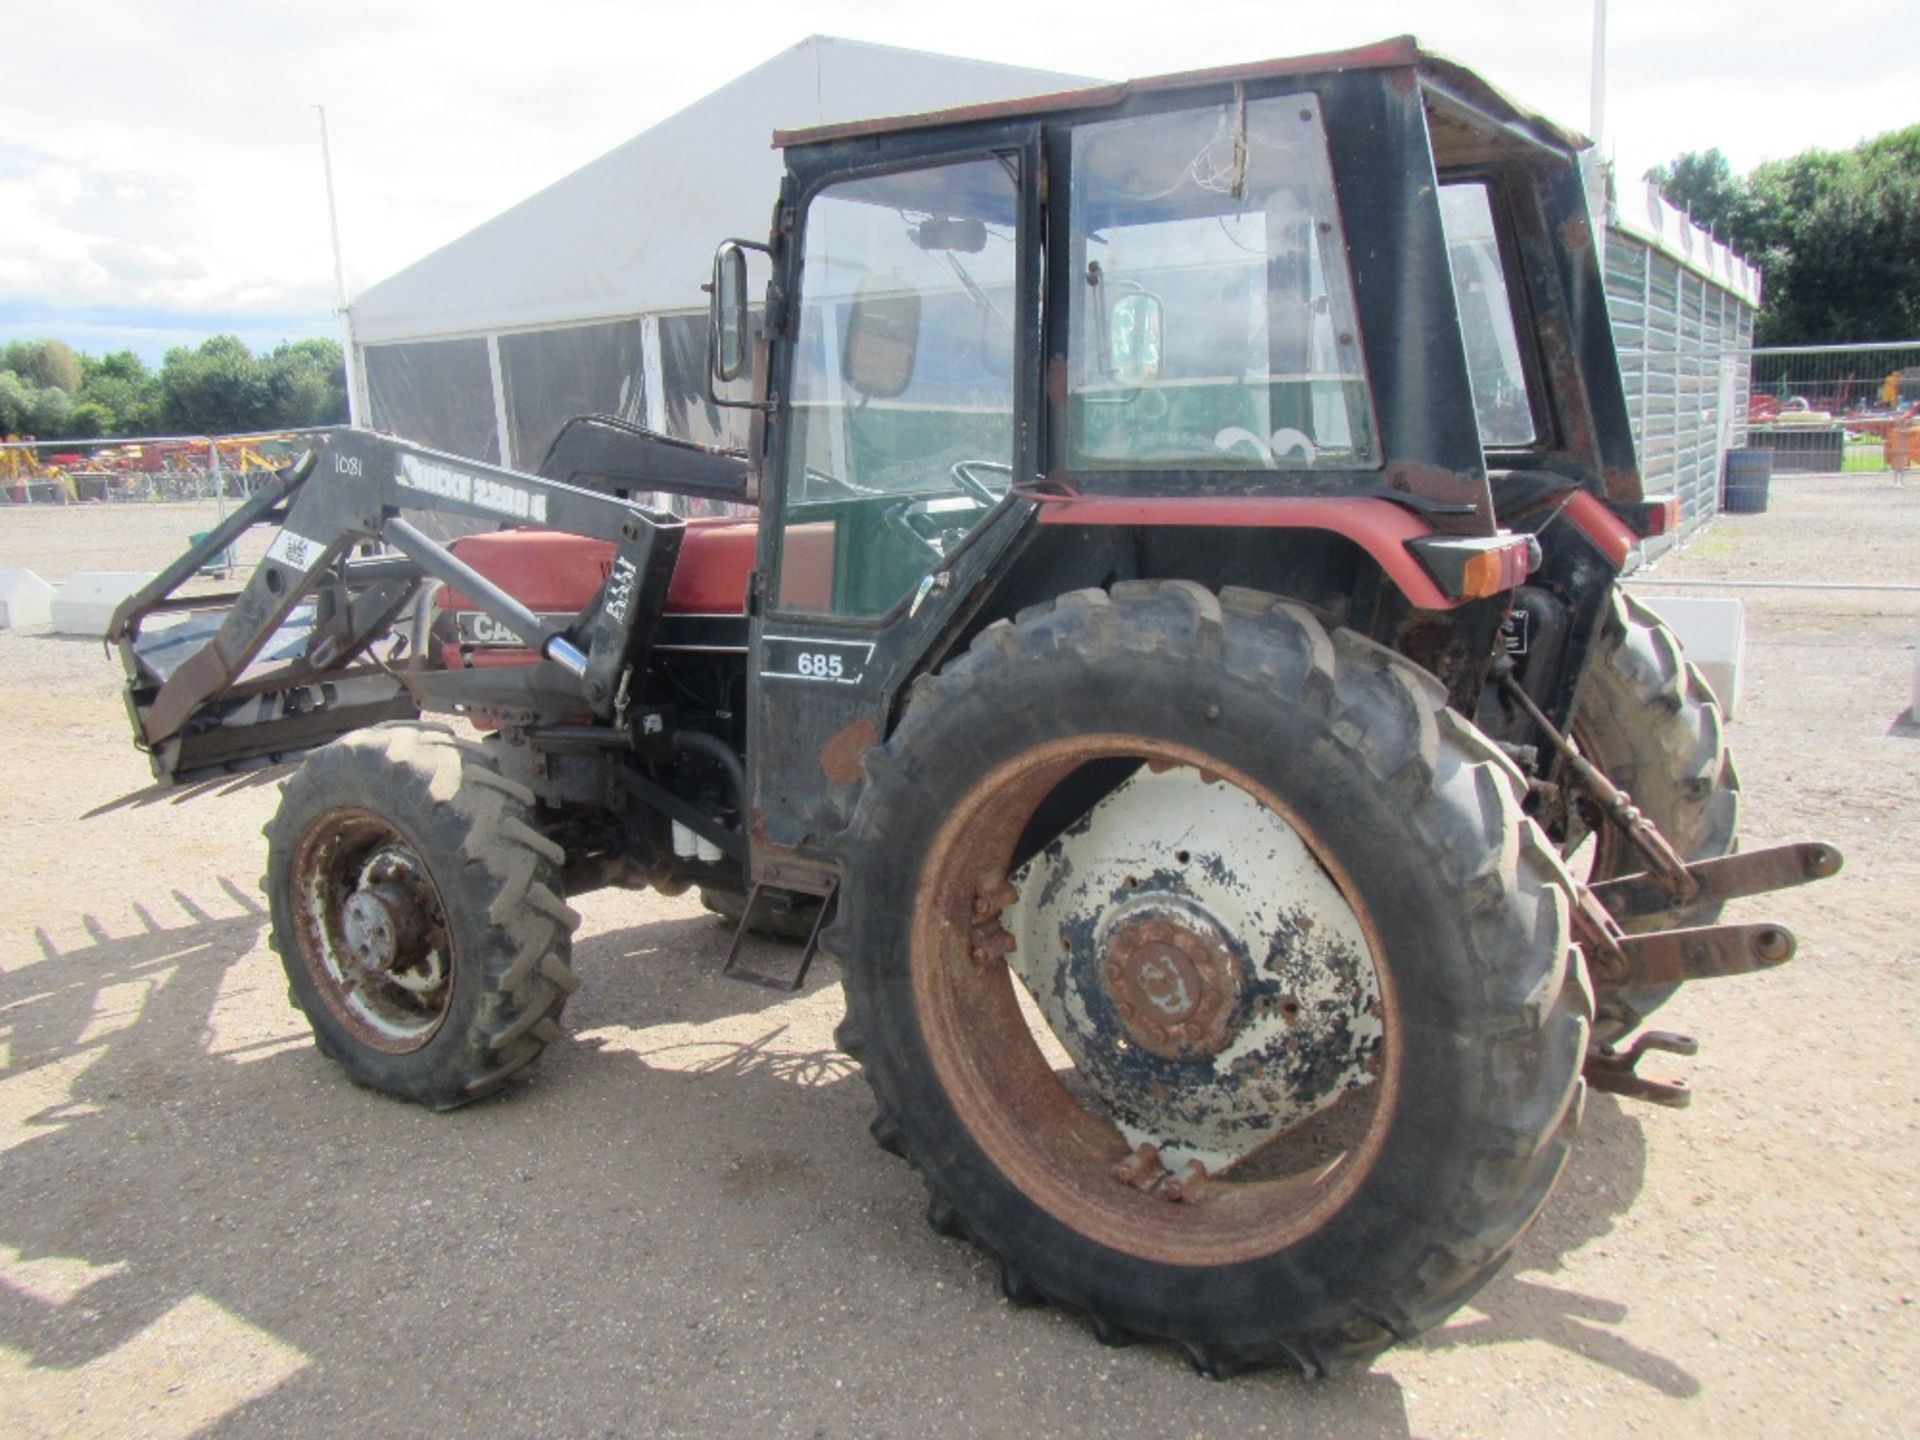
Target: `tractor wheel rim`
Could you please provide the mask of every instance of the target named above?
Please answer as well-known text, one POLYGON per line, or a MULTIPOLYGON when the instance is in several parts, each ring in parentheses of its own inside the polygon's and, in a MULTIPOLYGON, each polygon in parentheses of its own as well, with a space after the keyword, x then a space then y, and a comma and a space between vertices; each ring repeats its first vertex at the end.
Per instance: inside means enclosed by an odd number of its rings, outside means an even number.
POLYGON ((1360 1185, 1384 1138, 1398 1081, 1393 992, 1374 927, 1352 884, 1308 829, 1271 791, 1190 747, 1136 736, 1098 734, 1042 744, 986 774, 944 821, 924 862, 911 925, 915 1014, 951 1105, 1004 1176, 1061 1222, 1123 1252, 1174 1263, 1226 1265, 1276 1251, 1320 1226, 1360 1185), (1137 758, 1140 768, 1045 847, 1009 872, 1015 849, 1041 802, 1083 763, 1137 758))
POLYGON ((1007 961, 1134 1151, 1149 1145, 1169 1172, 1200 1162, 1211 1176, 1223 1175, 1275 1138, 1369 1084, 1384 1038, 1376 973, 1356 911, 1290 823, 1247 791, 1189 766, 1143 767, 1009 878, 1020 896, 1002 920, 1017 942, 1007 961))
POLYGON ((413 846, 389 820, 364 810, 329 811, 309 826, 295 849, 290 886, 294 936, 303 966, 325 1006, 361 1041, 376 1050, 397 1054, 419 1050, 439 1031, 451 1004, 455 982, 450 933, 440 893, 413 846))

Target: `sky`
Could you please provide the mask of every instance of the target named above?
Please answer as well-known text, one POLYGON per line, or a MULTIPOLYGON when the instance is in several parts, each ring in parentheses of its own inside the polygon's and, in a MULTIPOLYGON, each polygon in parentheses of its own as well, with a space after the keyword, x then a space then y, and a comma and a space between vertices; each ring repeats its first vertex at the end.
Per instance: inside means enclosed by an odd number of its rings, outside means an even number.
MULTIPOLYGON (((969 0, 964 5, 914 6, 871 0, 676 0, 324 0, 8 0, 6 82, 0 85, 0 340, 56 336, 90 354, 130 347, 154 364, 168 348, 226 331, 256 347, 339 330, 317 107, 326 106, 348 291, 355 294, 806 37, 821 34, 1113 79, 1341 48, 1405 32, 1467 64, 1522 102, 1577 130, 1588 130, 1593 0, 1467 0, 1442 6, 1398 0, 1289 1, 969 0)), ((1920 0, 1609 0, 1604 146, 1625 180, 1684 151, 1719 147, 1738 171, 1812 147, 1836 148, 1920 121, 1920 0)))

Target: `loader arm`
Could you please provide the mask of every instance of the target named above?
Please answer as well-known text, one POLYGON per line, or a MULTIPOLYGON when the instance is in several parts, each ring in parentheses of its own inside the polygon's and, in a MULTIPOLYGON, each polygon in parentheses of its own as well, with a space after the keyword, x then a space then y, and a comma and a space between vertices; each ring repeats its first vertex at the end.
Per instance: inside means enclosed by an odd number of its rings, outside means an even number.
MULTIPOLYGON (((178 782, 286 758, 361 726, 434 708, 548 719, 589 715, 602 722, 614 719, 623 677, 646 657, 681 540, 682 521, 612 494, 468 460, 360 429, 325 431, 297 463, 269 477, 253 497, 117 609, 108 635, 123 659, 135 744, 149 753, 157 779, 178 782), (408 512, 535 527, 610 541, 615 547, 606 578, 588 605, 574 617, 537 616, 404 517, 408 512), (542 658, 521 673, 429 672, 420 646, 393 629, 431 580, 453 585, 542 658), (183 597, 176 592, 213 557, 262 524, 279 527, 261 563, 237 593, 183 597), (152 622, 184 615, 170 628, 152 622)), ((670 475, 657 488, 676 489, 670 475)))

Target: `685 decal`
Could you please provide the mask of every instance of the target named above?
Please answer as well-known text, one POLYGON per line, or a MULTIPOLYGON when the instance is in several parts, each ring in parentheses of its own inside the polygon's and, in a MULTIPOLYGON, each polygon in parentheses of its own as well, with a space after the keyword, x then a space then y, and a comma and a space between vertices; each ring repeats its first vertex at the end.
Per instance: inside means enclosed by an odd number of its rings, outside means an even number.
POLYGON ((766 662, 761 672, 762 679, 786 679, 835 684, 859 684, 864 679, 865 669, 874 647, 870 642, 820 639, 811 637, 765 635, 763 639, 766 662))

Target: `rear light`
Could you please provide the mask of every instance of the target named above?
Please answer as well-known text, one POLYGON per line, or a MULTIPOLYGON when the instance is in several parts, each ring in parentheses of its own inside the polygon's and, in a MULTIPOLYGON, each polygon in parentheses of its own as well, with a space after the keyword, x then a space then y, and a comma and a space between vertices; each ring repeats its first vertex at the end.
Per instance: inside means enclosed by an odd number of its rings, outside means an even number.
POLYGON ((1502 532, 1492 536, 1427 535, 1407 541, 1408 548, 1416 555, 1448 602, 1482 599, 1507 592, 1522 584, 1540 561, 1538 542, 1531 534, 1502 532))
POLYGON ((1527 535, 1512 536, 1502 545, 1484 550, 1468 559, 1464 567, 1458 597, 1469 600, 1489 597, 1512 589, 1523 583, 1533 567, 1533 538, 1527 535))
POLYGON ((1674 495, 1662 495, 1629 502, 1616 502, 1604 507, 1636 538, 1647 539, 1677 534, 1681 518, 1680 500, 1674 495))

